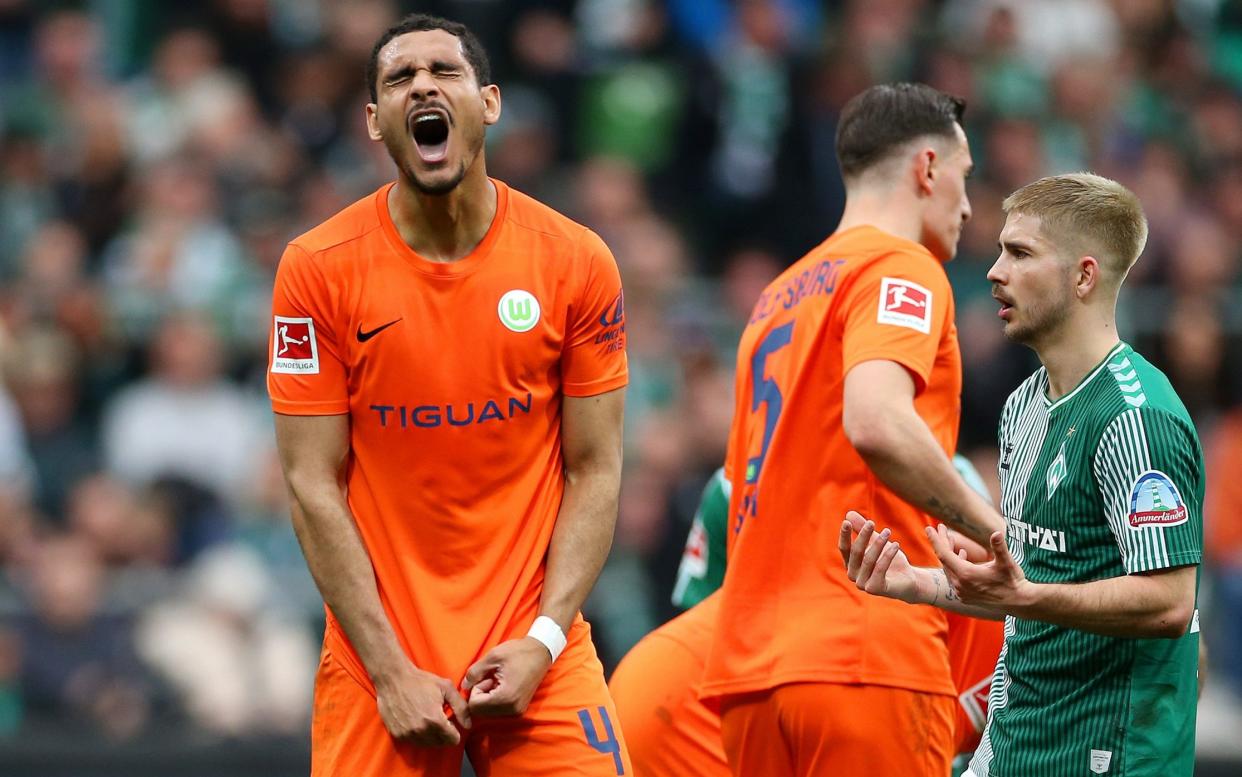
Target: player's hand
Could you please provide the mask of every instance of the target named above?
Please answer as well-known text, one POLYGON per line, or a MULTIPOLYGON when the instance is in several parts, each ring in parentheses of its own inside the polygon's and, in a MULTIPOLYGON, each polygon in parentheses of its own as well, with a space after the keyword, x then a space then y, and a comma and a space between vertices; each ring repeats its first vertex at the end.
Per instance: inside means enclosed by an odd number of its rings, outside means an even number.
POLYGON ((463 685, 469 696, 469 708, 475 714, 491 716, 519 715, 525 711, 552 663, 547 647, 531 636, 505 642, 495 647, 468 669, 463 685))
POLYGON ((946 527, 951 544, 955 554, 965 551, 967 560, 974 562, 983 562, 990 561, 993 557, 989 547, 984 546, 967 536, 950 528, 946 527))
POLYGON ((837 544, 849 578, 861 590, 874 595, 897 599, 910 603, 920 603, 924 598, 918 570, 911 565, 897 542, 890 539, 891 534, 889 528, 877 533, 874 522, 864 519, 858 512, 850 511, 842 524, 837 544))
POLYGON ((1009 612, 1015 605, 1020 606, 1030 601, 1031 584, 1009 552, 1003 532, 997 531, 990 535, 991 561, 980 563, 970 562, 964 549, 955 549, 946 526, 940 525, 935 529, 927 527, 926 532, 941 563, 949 583, 964 604, 982 606, 1009 612))
POLYGON ((458 745, 462 735, 446 713, 445 707, 450 708, 459 726, 469 729, 471 725, 468 705, 451 681, 409 665, 406 671, 391 679, 377 680, 376 685, 378 711, 387 730, 394 738, 425 746, 439 746, 458 745))

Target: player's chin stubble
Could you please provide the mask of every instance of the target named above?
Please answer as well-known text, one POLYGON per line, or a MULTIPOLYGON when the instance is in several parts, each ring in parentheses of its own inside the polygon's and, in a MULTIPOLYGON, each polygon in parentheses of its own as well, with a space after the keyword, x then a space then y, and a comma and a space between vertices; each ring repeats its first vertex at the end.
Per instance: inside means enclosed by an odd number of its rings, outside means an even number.
POLYGON ((1052 303, 1035 303, 1025 308, 1021 314, 1027 320, 1006 323, 1004 334, 1010 340, 1030 347, 1046 338, 1068 314, 1068 304, 1052 303))
POLYGON ((462 164, 455 175, 442 181, 431 183, 421 180, 417 173, 408 170, 408 177, 418 191, 422 194, 430 196, 441 196, 449 194, 459 185, 466 175, 466 166, 462 164))

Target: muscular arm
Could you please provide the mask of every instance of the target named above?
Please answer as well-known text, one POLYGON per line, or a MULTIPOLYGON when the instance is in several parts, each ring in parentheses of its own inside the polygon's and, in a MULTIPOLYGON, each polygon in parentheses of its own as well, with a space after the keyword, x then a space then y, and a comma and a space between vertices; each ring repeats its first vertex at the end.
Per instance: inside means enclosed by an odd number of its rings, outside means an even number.
POLYGON ((411 738, 422 744, 452 744, 458 738, 439 706, 448 700, 463 725, 470 725, 465 704, 449 681, 418 670, 405 655, 379 599, 373 566, 361 539, 346 500, 343 478, 348 446, 348 416, 302 416, 276 415, 276 441, 290 494, 293 527, 319 591, 348 638, 376 687, 381 714, 392 735, 411 738))
POLYGON ((860 590, 871 594, 900 600, 910 604, 930 605, 968 616, 993 620, 1003 620, 1005 613, 997 609, 965 604, 949 582, 943 568, 917 567, 910 565, 898 542, 891 540, 889 529, 877 532, 874 522, 864 519, 858 512, 851 511, 843 522, 838 541, 838 547, 849 578, 860 590))
POLYGON ((1077 584, 1029 584, 1024 595, 1007 609, 1013 615, 1108 636, 1144 638, 1176 638, 1185 633, 1194 609, 1196 566, 1184 566, 1155 572, 1134 574, 1077 584))
POLYGON ((286 479, 291 494, 293 526, 315 582, 373 680, 377 682, 407 660, 379 600, 373 567, 360 537, 345 498, 343 474, 348 447, 348 416, 300 416, 276 415, 276 438, 286 479))
POLYGON ((1005 529, 1003 519, 987 502, 970 488, 956 472, 928 427, 914 409, 915 384, 906 369, 893 361, 875 360, 859 363, 845 377, 843 423, 845 434, 868 466, 886 485, 907 502, 928 512, 977 542, 986 544, 991 533, 1005 529))
POLYGON ((549 550, 540 611, 557 622, 566 633, 595 582, 611 547, 617 514, 621 470, 624 388, 591 397, 565 397, 562 406, 562 443, 566 485, 549 550))
POLYGON ((963 603, 1000 611, 1016 617, 1036 620, 1107 636, 1139 638, 1175 638, 1184 634, 1194 609, 1196 566, 1182 566, 1080 583, 1035 583, 1028 580, 1009 552, 1002 533, 996 533, 989 540, 994 559, 984 563, 973 563, 955 554, 945 529, 938 531, 927 530, 948 581, 963 603))
POLYGON ((918 568, 919 591, 913 603, 928 604, 973 617, 1001 620, 1006 614, 1107 636, 1138 638, 1177 638, 1185 632, 1193 611, 1195 567, 1184 567, 1152 573, 1127 575, 1084 583, 1054 584, 1027 583, 1020 599, 1007 603, 986 605, 965 603, 949 583, 944 568, 918 568))
POLYGON ((943 568, 911 567, 897 542, 890 540, 888 531, 875 532, 875 524, 852 512, 843 523, 838 545, 850 579, 863 591, 916 604, 929 604, 970 616, 995 619, 1010 615, 1108 636, 1138 638, 1175 638, 1184 634, 1194 609, 1196 566, 1185 566, 1082 583, 1040 584, 1027 580, 1005 546, 1003 535, 996 533, 989 541, 994 560, 975 564, 955 554, 946 530, 928 532, 943 568))

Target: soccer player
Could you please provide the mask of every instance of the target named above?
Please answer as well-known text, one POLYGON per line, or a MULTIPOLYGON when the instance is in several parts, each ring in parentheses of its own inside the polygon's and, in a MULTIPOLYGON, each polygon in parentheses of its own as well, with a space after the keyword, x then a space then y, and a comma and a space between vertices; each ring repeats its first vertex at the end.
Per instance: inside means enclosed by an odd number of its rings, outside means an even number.
MULTIPOLYGON (((620 662, 609 683, 637 777, 680 777, 690 773, 702 777, 727 777, 730 773, 723 747, 719 714, 699 700, 698 693, 720 599, 715 594, 724 578, 730 484, 717 469, 705 487, 687 539, 672 603, 688 610, 643 638, 620 662)), ((1002 642, 1001 623, 949 613, 948 645, 951 671, 959 702, 953 732, 954 754, 970 753, 976 746, 986 718, 987 691, 1002 642)), ((971 488, 990 501, 991 497, 977 471, 964 456, 955 455, 952 464, 971 488)))
POLYGON ((846 187, 846 209, 835 233, 778 277, 761 295, 739 343, 735 410, 725 469, 733 488, 729 509, 733 540, 702 695, 722 708, 723 737, 731 768, 736 775, 945 775, 950 769, 955 690, 950 676, 943 615, 930 607, 915 612, 859 592, 832 559, 839 522, 819 517, 859 501, 899 520, 894 530, 927 563, 935 558, 921 531, 936 516, 980 543, 1004 523, 995 510, 958 478, 950 462, 959 422, 961 377, 951 289, 942 265, 951 258, 970 209, 964 185, 973 163, 960 121, 964 103, 921 84, 874 86, 848 102, 838 122, 837 153, 846 187), (887 731, 883 747, 875 746, 876 729, 887 731))
POLYGON ((607 554, 614 526, 620 473, 623 388, 627 380, 622 293, 615 261, 597 235, 485 174, 485 128, 500 119, 501 99, 479 42, 462 24, 414 14, 383 33, 371 53, 366 121, 370 137, 384 144, 396 167, 396 179, 290 243, 277 272, 269 381, 279 449, 293 503, 293 525, 329 611, 312 720, 312 774, 369 777, 396 775, 458 776, 464 751, 481 775, 622 775, 630 765, 587 626, 578 611, 607 554))
POLYGON ((990 537, 994 560, 975 564, 956 555, 944 531, 928 530, 941 566, 923 568, 871 522, 852 512, 840 528, 839 547, 850 577, 861 590, 914 603, 934 604, 954 611, 1005 618, 1005 644, 992 686, 989 721, 968 773, 978 777, 1048 777, 1092 773, 1133 777, 1190 775, 1193 771, 1198 635, 1197 587, 1201 548, 1204 479, 1201 450, 1192 421, 1164 375, 1117 336, 1115 309, 1120 285, 1144 246, 1148 228, 1138 199, 1121 185, 1092 174, 1047 177, 1016 191, 1003 204, 1008 217, 1000 237, 1001 254, 989 273, 1007 337, 1033 348, 1044 365, 1008 398, 1000 423, 1002 505, 1009 528, 990 537))

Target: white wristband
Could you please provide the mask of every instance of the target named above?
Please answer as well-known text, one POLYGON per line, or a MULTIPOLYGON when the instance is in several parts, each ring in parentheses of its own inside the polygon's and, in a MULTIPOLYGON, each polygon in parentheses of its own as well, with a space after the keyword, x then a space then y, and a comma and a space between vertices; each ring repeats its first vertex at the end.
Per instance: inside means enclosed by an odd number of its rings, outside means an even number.
POLYGON ((527 636, 536 639, 546 647, 550 654, 552 662, 555 662, 566 646, 567 638, 557 622, 548 616, 538 616, 530 627, 527 636))

